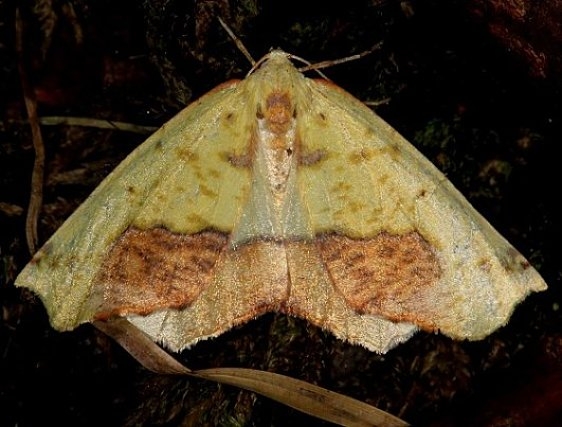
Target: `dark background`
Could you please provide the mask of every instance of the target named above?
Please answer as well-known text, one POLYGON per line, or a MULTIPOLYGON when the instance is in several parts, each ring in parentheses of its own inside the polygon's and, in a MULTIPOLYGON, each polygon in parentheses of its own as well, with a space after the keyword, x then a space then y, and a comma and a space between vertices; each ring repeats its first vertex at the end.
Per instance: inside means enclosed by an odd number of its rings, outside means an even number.
MULTIPOLYGON (((274 371, 309 381, 367 402, 421 426, 562 426, 562 335, 560 301, 560 197, 561 169, 559 151, 562 134, 561 2, 428 0, 410 1, 262 1, 51 1, 20 2, 23 42, 19 60, 15 47, 15 1, 0 1, 0 305, 0 426, 103 425, 187 426, 192 425, 327 425, 282 405, 238 389, 207 382, 153 375, 142 368, 116 344, 87 324, 68 334, 52 331, 41 303, 30 293, 13 287, 14 278, 30 257, 25 241, 25 219, 34 154, 17 64, 23 65, 37 101, 39 116, 77 116, 159 126, 188 103, 229 78, 243 78, 250 66, 215 19, 220 14, 257 59, 275 46, 314 62, 351 55, 383 41, 383 47, 365 58, 324 70, 334 82, 364 101, 386 101, 375 110, 433 161, 486 217, 543 274, 550 290, 530 297, 518 307, 508 325, 481 342, 455 342, 443 336, 421 333, 383 356, 340 341, 301 320, 270 314, 184 352, 180 357, 190 368, 238 366, 274 371)), ((61 125, 41 127, 46 151, 44 198, 39 224, 40 243, 45 241, 101 180, 147 135, 61 125)))

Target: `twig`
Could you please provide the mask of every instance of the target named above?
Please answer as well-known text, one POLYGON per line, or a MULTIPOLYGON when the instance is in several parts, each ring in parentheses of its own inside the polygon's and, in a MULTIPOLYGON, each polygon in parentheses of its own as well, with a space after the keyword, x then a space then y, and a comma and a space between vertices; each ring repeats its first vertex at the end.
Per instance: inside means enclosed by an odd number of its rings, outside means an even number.
POLYGON ((32 134, 32 138, 35 156, 31 182, 31 189, 26 221, 26 239, 29 250, 32 255, 35 253, 38 241, 37 226, 38 219, 42 203, 45 154, 44 146, 37 114, 37 105, 35 95, 28 78, 24 64, 23 45, 23 25, 19 9, 20 8, 16 8, 16 19, 15 23, 16 37, 16 49, 18 57, 18 69, 26 108, 32 134))
POLYGON ((294 378, 270 372, 243 368, 218 368, 193 371, 183 365, 152 341, 146 334, 124 318, 114 318, 107 322, 93 321, 94 326, 114 339, 141 364, 147 369, 160 374, 185 375, 209 380, 238 387, 261 394, 305 413, 342 426, 405 427, 410 425, 401 419, 370 405, 349 397, 294 378))
POLYGON ((389 97, 374 101, 362 101, 364 104, 370 107, 374 108, 378 107, 382 105, 390 104, 391 98, 389 97))
POLYGON ((39 118, 39 120, 42 125, 51 125, 49 126, 60 125, 77 126, 116 130, 142 134, 152 133, 158 129, 158 127, 152 126, 137 125, 131 123, 101 119, 88 118, 84 117, 58 116, 47 116, 39 118))

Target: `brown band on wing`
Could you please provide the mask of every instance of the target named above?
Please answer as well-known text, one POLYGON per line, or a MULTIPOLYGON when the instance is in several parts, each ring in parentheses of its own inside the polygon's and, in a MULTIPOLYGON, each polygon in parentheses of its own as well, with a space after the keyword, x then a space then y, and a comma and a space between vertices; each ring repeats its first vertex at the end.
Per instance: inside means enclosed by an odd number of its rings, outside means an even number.
POLYGON ((127 230, 114 244, 98 273, 95 281, 96 289, 94 297, 98 306, 96 319, 104 319, 116 315, 136 314, 145 315, 159 309, 170 308, 182 308, 190 305, 210 283, 213 277, 213 268, 220 254, 227 244, 227 235, 214 231, 205 231, 191 235, 177 234, 162 228, 147 230, 132 228, 127 230))
POLYGON ((350 307, 358 313, 388 316, 385 306, 399 307, 404 304, 403 318, 394 318, 393 320, 410 320, 412 316, 411 310, 412 302, 421 292, 434 285, 441 275, 441 268, 432 247, 416 232, 394 235, 386 232, 382 232, 373 238, 358 240, 335 234, 325 235, 318 238, 321 255, 335 286, 343 295, 350 307))

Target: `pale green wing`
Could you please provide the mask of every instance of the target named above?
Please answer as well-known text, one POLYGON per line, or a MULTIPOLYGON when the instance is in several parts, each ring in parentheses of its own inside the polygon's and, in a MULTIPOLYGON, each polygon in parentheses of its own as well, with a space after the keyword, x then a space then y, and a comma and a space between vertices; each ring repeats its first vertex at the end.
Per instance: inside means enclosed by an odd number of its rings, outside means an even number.
POLYGON ((394 130, 365 106, 341 89, 325 82, 309 81, 312 94, 307 108, 298 112, 299 122, 298 134, 302 145, 303 157, 314 156, 319 161, 302 164, 299 175, 301 197, 310 217, 310 222, 319 242, 318 248, 333 284, 357 312, 415 324, 427 330, 439 330, 454 338, 480 339, 506 323, 515 305, 531 292, 545 289, 546 285, 540 276, 518 252, 478 213, 440 171, 394 130))
POLYGON ((250 185, 250 169, 235 163, 248 154, 250 139, 245 132, 251 127, 252 117, 239 113, 240 97, 237 83, 223 85, 182 111, 136 149, 113 171, 38 252, 17 279, 16 285, 27 287, 39 294, 48 311, 52 325, 59 330, 71 329, 84 322, 91 321, 96 308, 89 303, 99 270, 110 249, 127 228, 146 230, 161 227, 178 234, 193 234, 207 229, 229 234, 237 220, 250 185))

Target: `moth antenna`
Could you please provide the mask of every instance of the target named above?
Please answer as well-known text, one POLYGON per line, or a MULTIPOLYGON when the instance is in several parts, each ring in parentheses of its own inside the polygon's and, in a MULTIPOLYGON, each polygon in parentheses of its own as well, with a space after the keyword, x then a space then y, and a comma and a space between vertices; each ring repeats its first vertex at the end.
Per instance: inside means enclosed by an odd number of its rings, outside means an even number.
POLYGON ((252 69, 254 69, 256 65, 256 62, 242 42, 222 19, 219 15, 218 19, 221 25, 225 30, 234 42, 237 47, 242 53, 250 63, 252 65, 252 69))
MULTIPOLYGON (((303 72, 309 70, 313 70, 323 78, 329 81, 332 81, 327 76, 316 68, 313 68, 314 64, 312 64, 308 61, 301 57, 294 55, 290 54, 288 58, 293 59, 299 61, 305 64, 307 64, 307 66, 297 69, 301 72, 303 72)), ((327 62, 329 61, 325 61, 323 62, 327 62)))
MULTIPOLYGON (((247 77, 251 75, 257 69, 266 61, 271 57, 271 52, 269 52, 269 53, 265 55, 257 61, 249 71, 246 76, 247 77)), ((300 61, 301 62, 309 65, 310 67, 310 62, 298 56, 292 54, 288 54, 286 53, 288 59, 300 61)), ((326 75, 321 72, 317 70, 313 70, 315 71, 322 77, 327 80, 331 81, 326 75)), ((272 51, 275 49, 271 49, 272 51)))
POLYGON ((322 61, 317 63, 312 64, 308 63, 308 65, 299 69, 300 72, 306 72, 304 71, 314 70, 318 72, 319 69, 325 68, 356 60, 368 55, 381 48, 383 42, 379 42, 369 49, 357 54, 352 55, 338 59, 322 61))

